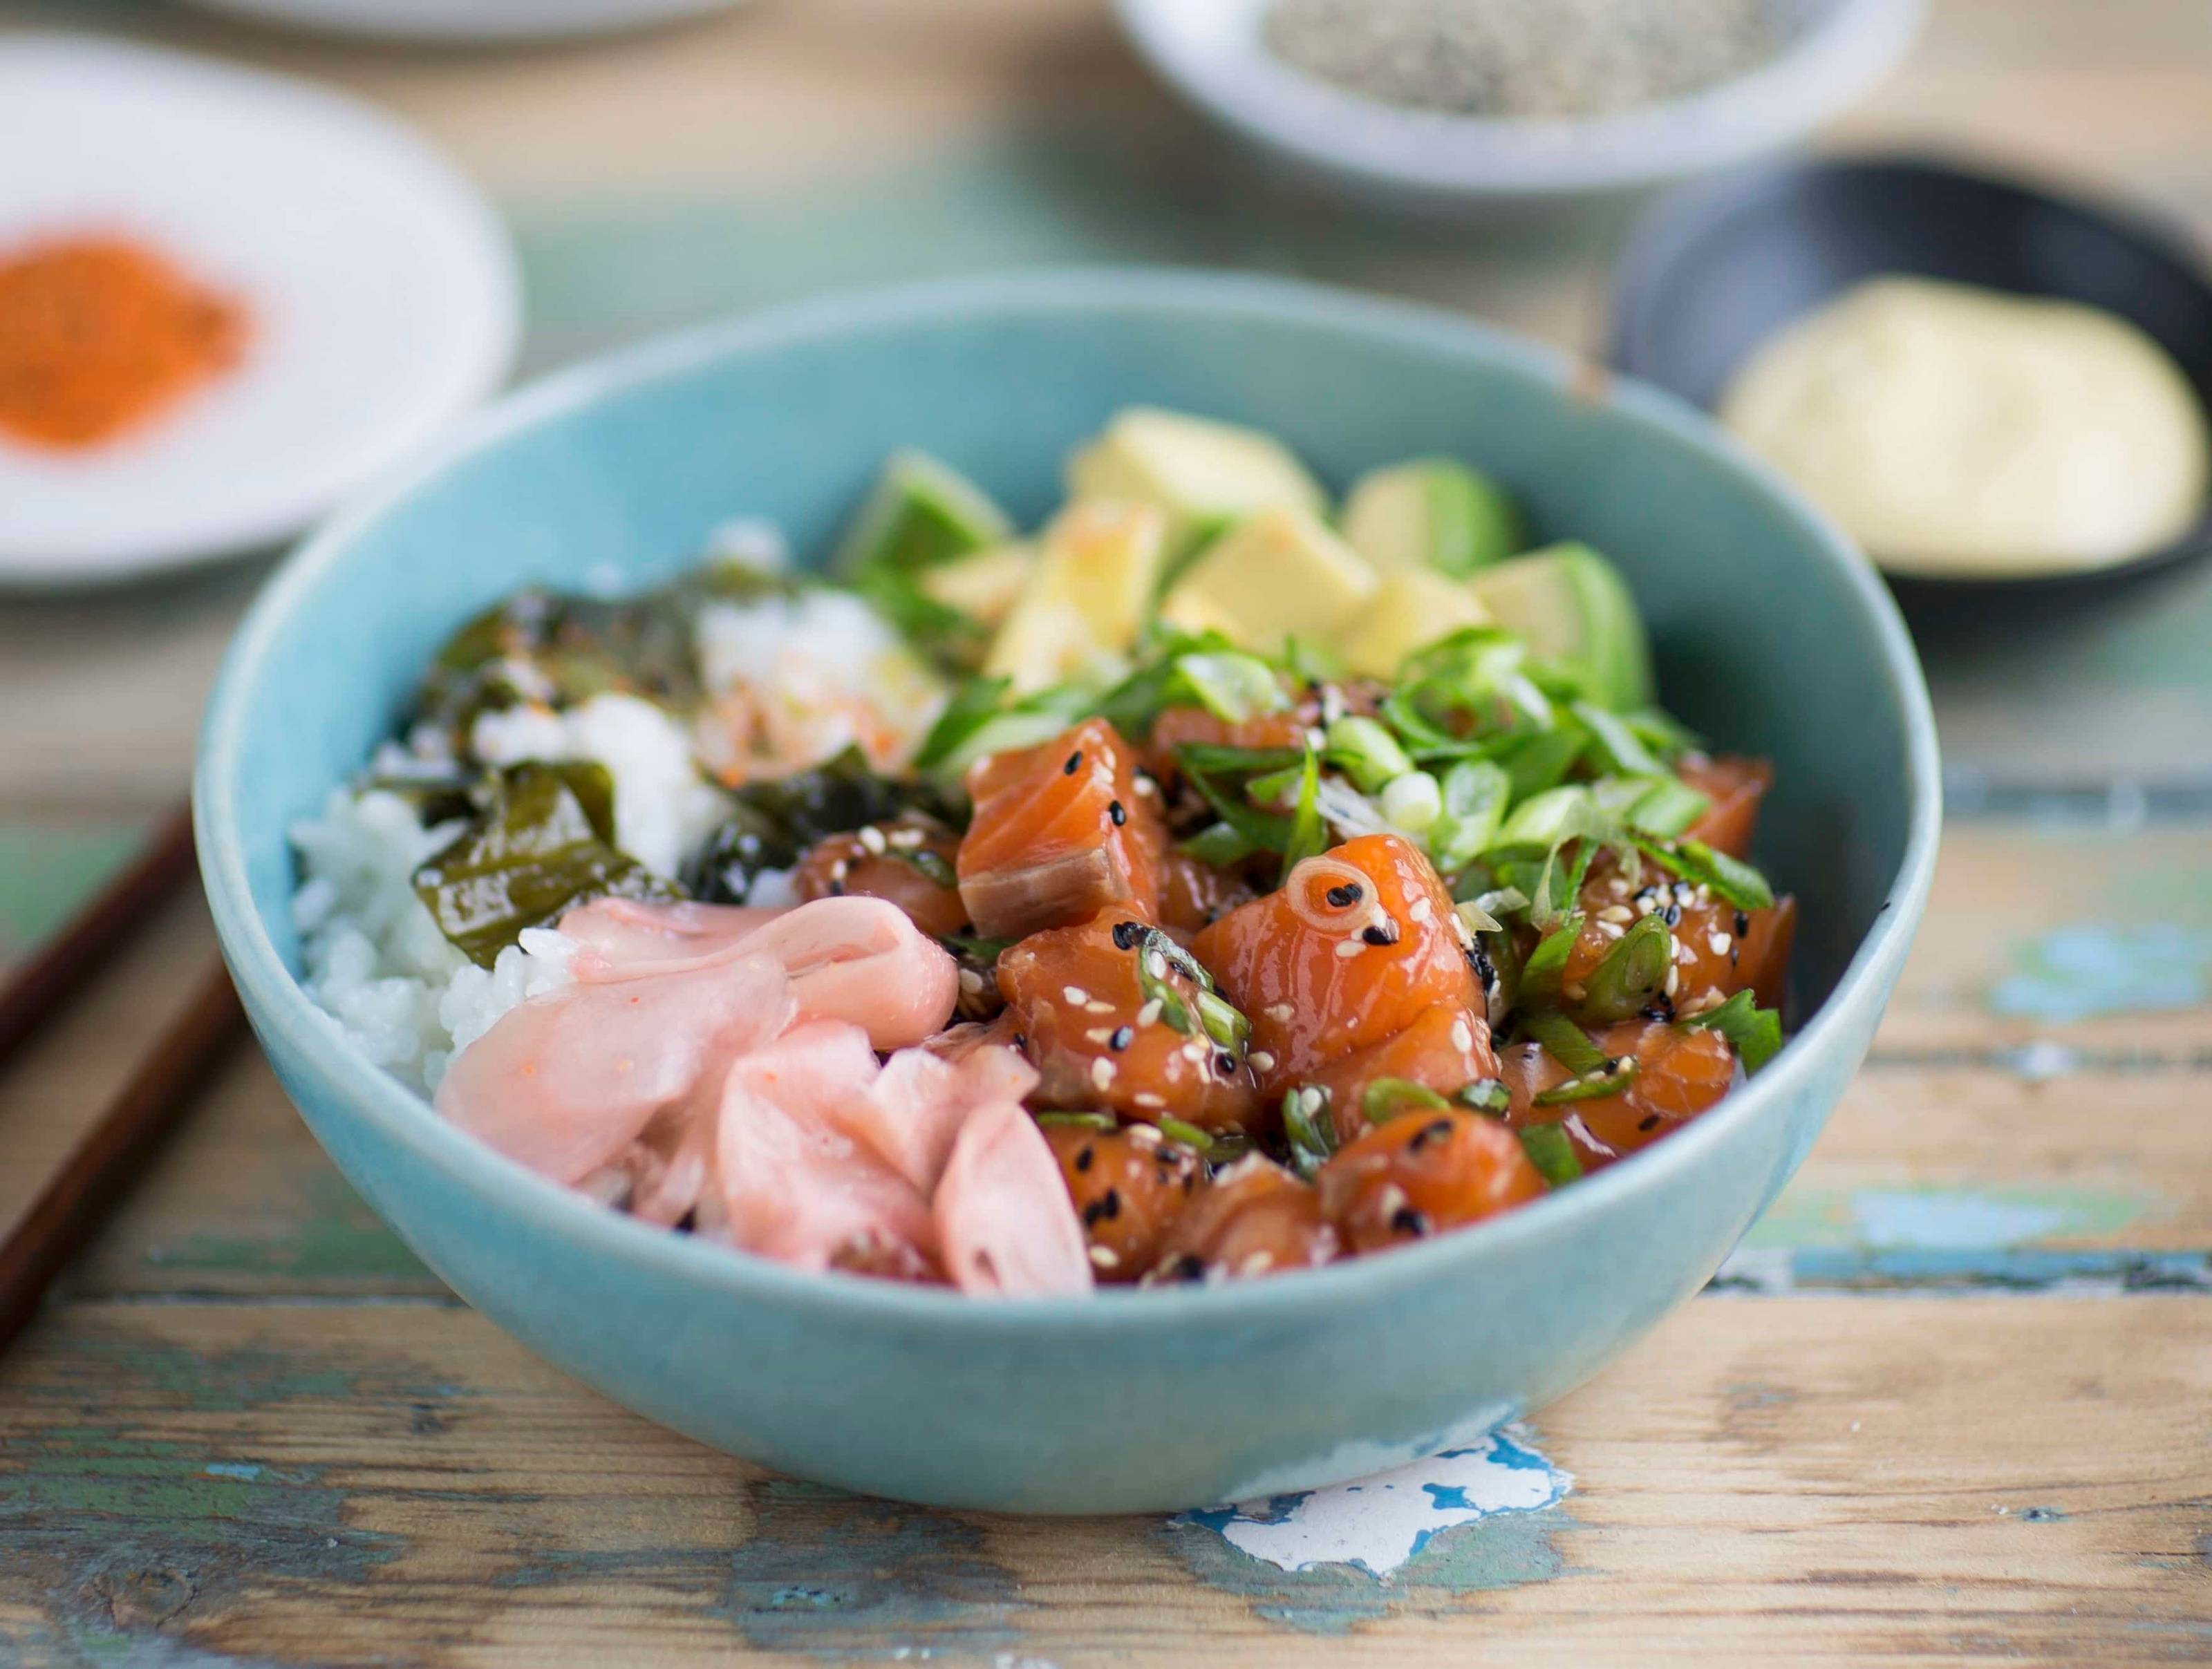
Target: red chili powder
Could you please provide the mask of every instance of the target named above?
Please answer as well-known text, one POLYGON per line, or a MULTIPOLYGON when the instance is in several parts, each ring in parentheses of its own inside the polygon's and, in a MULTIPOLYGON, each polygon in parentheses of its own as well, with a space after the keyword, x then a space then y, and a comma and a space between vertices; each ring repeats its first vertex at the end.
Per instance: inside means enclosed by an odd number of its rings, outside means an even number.
POLYGON ((55 238, 0 254, 0 437, 54 451, 94 448, 153 418, 195 388, 238 363, 247 323, 237 303, 196 284, 159 252, 124 237, 98 234, 55 238))

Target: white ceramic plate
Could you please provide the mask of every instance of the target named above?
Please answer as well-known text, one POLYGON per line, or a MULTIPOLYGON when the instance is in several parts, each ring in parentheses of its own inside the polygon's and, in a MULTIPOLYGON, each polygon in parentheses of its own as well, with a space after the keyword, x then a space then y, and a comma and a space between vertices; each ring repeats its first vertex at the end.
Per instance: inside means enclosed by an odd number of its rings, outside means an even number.
POLYGON ((1742 161, 1791 142, 1869 88, 1903 58, 1917 33, 1926 0, 1770 0, 1788 45, 1778 58, 1748 75, 1667 104, 1584 119, 1483 118, 1409 110, 1365 99, 1292 69, 1271 55, 1261 38, 1261 21, 1273 0, 1115 0, 1123 27, 1155 70, 1200 108, 1247 140, 1360 194, 1434 207, 1522 203, 1644 185, 1742 161))
POLYGON ((487 204, 449 165, 395 121, 354 100, 301 83, 184 56, 72 36, 0 38, 0 154, 18 164, 0 168, 0 249, 75 230, 121 231, 161 248, 195 278, 241 299, 252 321, 243 363, 137 432, 84 452, 41 452, 0 440, 0 585, 64 586, 118 579, 264 545, 296 532, 343 495, 393 464, 496 388, 512 363, 520 313, 518 271, 506 233, 487 204))
POLYGON ((322 31, 418 40, 510 41, 609 33, 699 15, 738 3, 743 0, 193 0, 204 7, 256 20, 322 31))

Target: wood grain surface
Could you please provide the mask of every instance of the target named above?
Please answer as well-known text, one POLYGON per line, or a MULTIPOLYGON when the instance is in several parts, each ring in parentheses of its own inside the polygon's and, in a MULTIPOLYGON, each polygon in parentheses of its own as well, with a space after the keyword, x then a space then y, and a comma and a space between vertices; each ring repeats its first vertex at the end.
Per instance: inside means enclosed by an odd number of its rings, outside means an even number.
MULTIPOLYGON (((1873 1056, 1802 1172, 1714 1284, 1595 1383, 1528 1423, 1527 1443, 1574 1480, 1563 1502, 1445 1530, 1384 1580, 1344 1563, 1285 1571, 1194 1519, 1034 1522, 907 1508, 770 1477, 650 1426, 567 1380, 458 1303, 335 1174, 252 1049, 240 1050, 0 1371, 0 1666, 507 1666, 921 1661, 1012 1669, 1138 1665, 2167 1664, 2212 1662, 2212 597, 2209 571, 2020 637, 1927 646, 1954 794, 1933 907, 1873 1056)), ((506 54, 339 47, 157 6, 0 3, 0 23, 100 28, 222 53, 349 86, 414 118, 487 183, 518 231, 529 276, 532 366, 732 308, 902 274, 1073 259, 1161 259, 1288 270, 1464 306, 1581 349, 1597 339, 1608 259, 1632 205, 1510 229, 1411 225, 1304 196, 1218 143, 1121 46, 1103 0, 769 0, 698 26, 506 54)), ((1940 0, 1911 66, 1820 139, 1826 146, 1936 145, 2118 191, 2212 233, 2212 8, 2161 0, 1940 0)), ((152 811, 182 786, 201 694, 261 562, 112 597, 0 602, 0 820, 152 811)), ((210 938, 198 901, 179 902, 0 1077, 0 1234, 186 1002, 210 938)))

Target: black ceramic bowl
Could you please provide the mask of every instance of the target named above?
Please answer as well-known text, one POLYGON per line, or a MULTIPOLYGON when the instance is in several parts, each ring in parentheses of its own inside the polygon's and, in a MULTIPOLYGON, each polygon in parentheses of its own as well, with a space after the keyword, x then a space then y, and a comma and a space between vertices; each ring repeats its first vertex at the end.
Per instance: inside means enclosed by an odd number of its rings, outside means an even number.
MULTIPOLYGON (((1922 159, 1810 161, 1728 177, 1668 195, 1639 222, 1614 272, 1609 355, 1619 367, 1711 410, 1738 366, 1780 327, 1864 278, 1887 273, 1912 274, 2092 304, 2134 321, 2172 355, 2212 411, 2212 284, 2185 237, 2130 212, 2094 206, 2028 185, 1922 159)), ((2212 550, 2212 503, 2179 541, 2115 566, 2060 575, 1948 579, 1887 575, 1892 588, 1918 622, 1958 623, 2031 610, 2074 607, 2116 584, 2166 570, 2212 550)))

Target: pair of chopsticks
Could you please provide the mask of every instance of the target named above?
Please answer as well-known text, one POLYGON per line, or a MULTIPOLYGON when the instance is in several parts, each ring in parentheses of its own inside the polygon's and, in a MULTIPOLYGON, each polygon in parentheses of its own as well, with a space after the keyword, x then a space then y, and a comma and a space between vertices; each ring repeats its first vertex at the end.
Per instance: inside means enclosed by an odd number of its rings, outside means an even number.
MULTIPOLYGON (((219 958, 198 983, 191 1003, 138 1065, 0 1247, 0 1351, 4 1351, 33 1314, 48 1287, 137 1176, 240 1031, 245 1016, 219 958)), ((121 949, 192 872, 194 852, 189 811, 180 810, 164 819, 138 857, 0 989, 0 1066, 3 1065, 121 949)))

